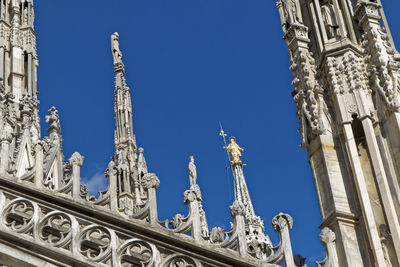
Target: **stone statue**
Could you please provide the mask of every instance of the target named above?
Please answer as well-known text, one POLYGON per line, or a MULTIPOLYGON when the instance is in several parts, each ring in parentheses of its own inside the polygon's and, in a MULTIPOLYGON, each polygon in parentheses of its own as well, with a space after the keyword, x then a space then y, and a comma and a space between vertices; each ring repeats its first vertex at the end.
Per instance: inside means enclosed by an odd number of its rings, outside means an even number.
POLYGON ((116 31, 115 33, 111 35, 111 41, 112 51, 114 62, 115 63, 113 64, 122 63, 122 52, 120 51, 119 42, 119 35, 116 31))
POLYGON ((190 161, 188 166, 190 181, 190 186, 192 187, 196 185, 197 177, 197 170, 196 166, 194 162, 194 157, 192 156, 190 156, 190 161))
POLYGON ((6 4, 2 1, 1 0, 0 9, 1 7, 0 13, 1 19, 5 19, 6 15, 6 4))
POLYGON ((236 142, 235 137, 231 137, 230 139, 230 143, 226 148, 229 154, 232 158, 231 163, 232 165, 237 163, 241 163, 241 159, 239 158, 242 156, 240 152, 245 150, 239 146, 236 142))
POLYGON ((119 145, 117 150, 116 153, 116 161, 117 165, 119 165, 126 164, 127 162, 127 156, 125 150, 124 152, 124 147, 121 145, 119 145))
POLYGON ((324 0, 322 5, 321 6, 321 11, 322 17, 327 34, 329 40, 336 37, 340 35, 339 28, 337 21, 337 16, 336 18, 335 10, 333 5, 332 0, 324 0))
POLYGON ((61 128, 60 125, 59 115, 57 109, 54 107, 52 107, 52 108, 48 110, 49 115, 46 115, 45 118, 46 121, 49 125, 50 126, 49 129, 54 129, 58 131, 59 132, 61 128))
POLYGON ((28 24, 28 9, 26 6, 23 11, 23 24, 26 25, 28 24))
POLYGON ((283 4, 285 19, 286 17, 286 22, 290 24, 295 24, 300 22, 297 5, 297 1, 295 0, 283 0, 283 4))

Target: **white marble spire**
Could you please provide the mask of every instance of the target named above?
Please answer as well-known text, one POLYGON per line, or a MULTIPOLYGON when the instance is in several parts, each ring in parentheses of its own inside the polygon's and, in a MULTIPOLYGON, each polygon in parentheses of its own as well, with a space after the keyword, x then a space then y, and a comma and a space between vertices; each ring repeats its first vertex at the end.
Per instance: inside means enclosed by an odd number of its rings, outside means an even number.
POLYGON ((111 35, 111 45, 113 58, 114 62, 115 80, 114 102, 115 130, 115 147, 116 151, 122 150, 134 159, 136 159, 136 155, 137 149, 135 137, 133 132, 132 115, 132 108, 130 90, 126 83, 125 76, 124 77, 125 72, 124 65, 122 61, 122 54, 119 47, 119 36, 117 32, 111 35))
MULTIPOLYGON (((235 138, 231 136, 229 144, 224 147, 227 149, 234 178, 235 202, 241 203, 244 207, 245 227, 247 251, 250 254, 260 259, 265 259, 270 252, 272 247, 272 244, 268 236, 264 234, 264 224, 260 217, 256 216, 248 189, 243 170, 243 164, 241 160, 241 152, 245 150, 237 144, 235 138)), ((224 139, 225 144, 225 134, 222 129, 220 134, 224 139)))
MULTIPOLYGON (((143 194, 143 188, 141 184, 141 180, 144 174, 142 170, 139 174, 137 148, 135 136, 133 131, 132 112, 132 108, 130 90, 126 83, 125 76, 125 69, 122 60, 122 54, 119 43, 119 34, 115 33, 111 35, 111 49, 114 63, 115 79, 114 104, 114 108, 115 128, 114 137, 115 155, 114 159, 118 171, 117 178, 117 188, 119 203, 119 208, 127 214, 132 214, 134 207, 141 204, 147 198, 143 194)), ((140 163, 143 165, 144 157, 141 149, 140 163)))
POLYGON ((25 174, 26 170, 33 166, 33 161, 31 153, 32 145, 37 143, 41 136, 39 123, 36 76, 38 63, 36 49, 36 35, 33 28, 34 19, 33 2, 26 0, 15 0, 11 1, 0 1, 0 26, 2 34, 0 36, 0 132, 3 132, 3 141, 1 145, 2 161, 0 165, 0 172, 7 172, 14 175, 21 176, 25 174))

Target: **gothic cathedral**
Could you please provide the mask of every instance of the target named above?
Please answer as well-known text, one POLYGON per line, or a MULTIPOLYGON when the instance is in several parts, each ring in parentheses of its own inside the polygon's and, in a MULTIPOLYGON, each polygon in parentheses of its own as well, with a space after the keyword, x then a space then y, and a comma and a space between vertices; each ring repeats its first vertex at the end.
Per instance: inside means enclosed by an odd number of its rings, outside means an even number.
MULTIPOLYGON (((111 34, 111 51, 115 76, 114 105, 114 153, 104 173, 109 183, 107 189, 96 197, 89 194, 87 187, 81 183, 80 170, 85 159, 77 152, 66 159, 63 152, 60 117, 56 108, 52 107, 46 117, 47 134, 42 135, 38 110, 37 70, 38 64, 34 26, 35 17, 33 0, 0 0, 0 266, 19 267, 31 266, 156 267, 297 267, 306 267, 305 259, 299 255, 293 255, 290 236, 293 220, 289 214, 280 213, 272 219, 273 227, 279 237, 279 243, 274 245, 264 230, 264 222, 255 212, 247 186, 241 158, 242 149, 234 138, 227 140, 226 147, 233 175, 235 200, 230 208, 232 219, 231 229, 209 228, 202 204, 203 197, 197 181, 197 170, 194 157, 190 157, 188 164, 188 175, 190 186, 184 193, 184 202, 188 208, 187 215, 177 214, 171 220, 159 221, 157 209, 157 189, 161 181, 147 166, 143 148, 138 147, 134 131, 130 90, 127 84, 118 33, 111 34)), ((293 74, 294 98, 300 125, 303 147, 307 149, 323 217, 320 239, 326 250, 326 259, 316 264, 324 267, 400 266, 400 98, 400 55, 396 50, 379 0, 279 0, 277 6, 279 10, 293 74)), ((225 139, 226 134, 221 129, 221 136, 225 139)))

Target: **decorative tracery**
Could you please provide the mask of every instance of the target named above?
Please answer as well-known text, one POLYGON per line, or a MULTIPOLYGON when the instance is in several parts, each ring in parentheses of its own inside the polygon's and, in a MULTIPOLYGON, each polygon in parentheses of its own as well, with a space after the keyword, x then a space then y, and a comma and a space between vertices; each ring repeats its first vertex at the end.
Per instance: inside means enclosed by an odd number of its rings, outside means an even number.
POLYGON ((13 231, 19 233, 27 233, 33 226, 33 221, 35 210, 34 205, 29 201, 21 199, 17 199, 6 205, 8 206, 4 209, 3 216, 3 222, 5 226, 9 228, 13 231))
POLYGON ((55 247, 65 247, 70 244, 72 237, 72 221, 69 215, 61 212, 51 212, 41 219, 38 225, 38 231, 40 239, 49 244, 55 247))
POLYGON ((132 239, 127 241, 119 248, 118 253, 119 263, 121 267, 144 266, 153 267, 157 267, 159 257, 157 248, 153 245, 147 242, 137 239, 132 239))
POLYGON ((81 233, 79 239, 79 249, 81 254, 93 261, 98 262, 102 262, 106 260, 110 256, 111 248, 111 236, 109 232, 106 228, 98 226, 93 225, 84 229, 81 233))

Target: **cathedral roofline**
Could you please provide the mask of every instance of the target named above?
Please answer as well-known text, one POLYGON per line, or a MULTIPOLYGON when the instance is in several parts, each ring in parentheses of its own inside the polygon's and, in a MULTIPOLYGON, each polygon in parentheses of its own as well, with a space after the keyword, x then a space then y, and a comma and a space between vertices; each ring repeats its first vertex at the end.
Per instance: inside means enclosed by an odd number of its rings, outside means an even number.
POLYGON ((143 149, 138 149, 134 132, 132 100, 129 87, 126 82, 118 33, 111 34, 111 49, 115 76, 114 103, 115 130, 114 135, 115 154, 111 158, 104 175, 108 182, 108 188, 96 197, 90 195, 81 178, 81 170, 85 158, 76 151, 68 160, 64 157, 60 114, 53 106, 46 117, 48 136, 41 137, 36 82, 38 62, 36 54, 36 36, 33 30, 34 11, 32 1, 16 1, 10 2, 0 1, 0 19, 7 20, 10 26, 0 38, 0 56, 7 59, 0 62, 0 90, 0 126, 0 208, 2 212, 0 223, 0 238, 5 235, 8 241, 17 240, 20 247, 31 247, 31 257, 47 258, 58 266, 114 266, 118 267, 136 265, 156 267, 177 266, 253 266, 277 266, 282 263, 289 267, 295 266, 289 232, 294 223, 291 215, 280 213, 272 219, 273 226, 279 237, 279 243, 275 248, 265 233, 262 220, 255 215, 246 183, 240 158, 242 149, 234 141, 229 148, 235 182, 235 200, 230 208, 232 219, 231 229, 214 228, 210 231, 203 206, 203 197, 197 181, 197 167, 192 156, 187 167, 191 186, 184 193, 184 204, 188 206, 187 215, 177 214, 170 220, 160 221, 158 216, 157 195, 160 180, 150 169, 146 162, 143 149), (30 27, 31 31, 21 31, 30 27))

